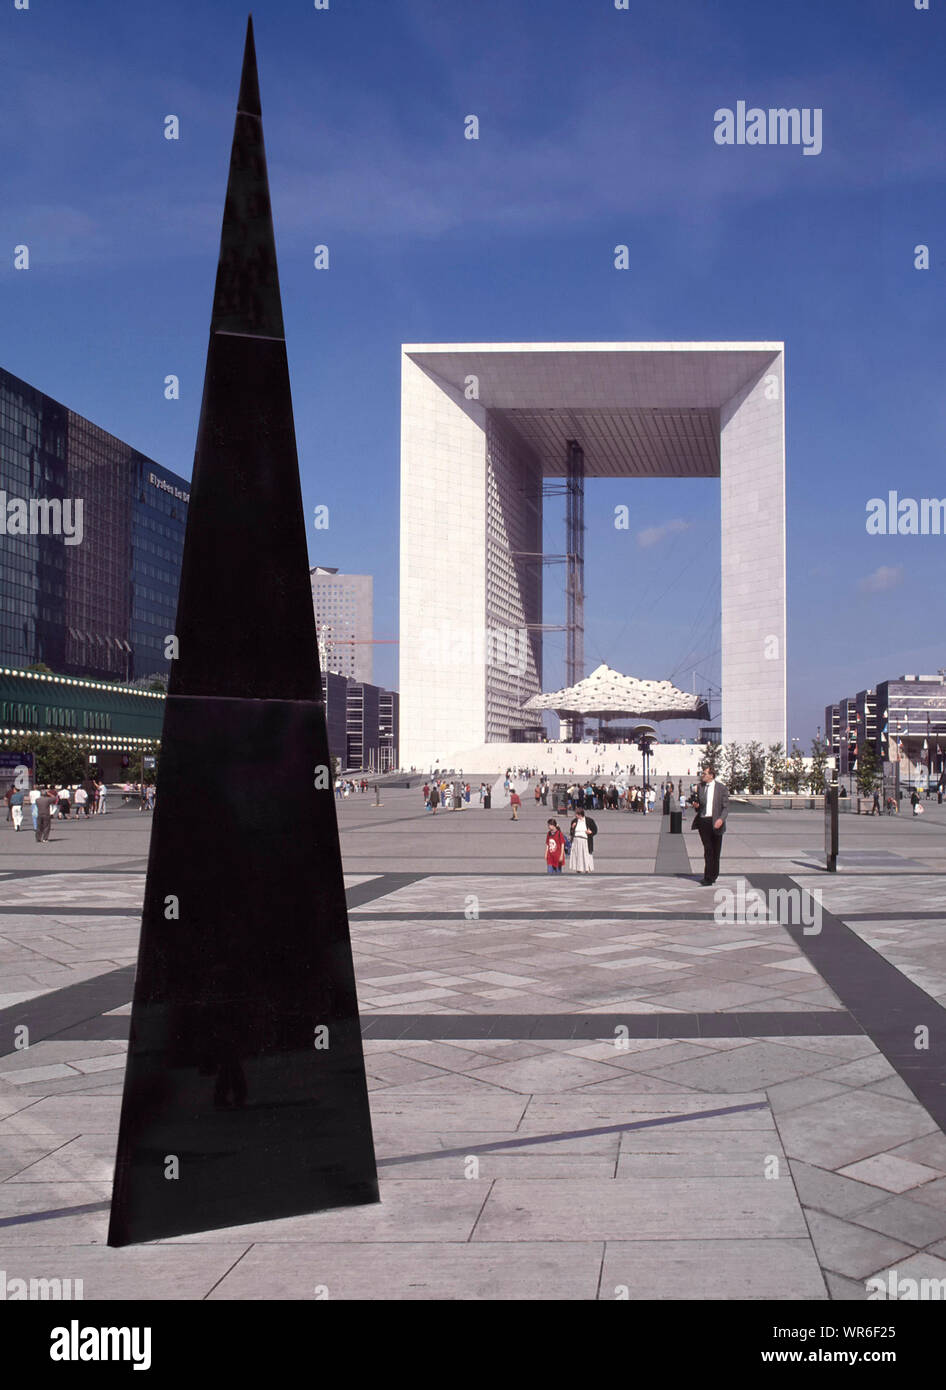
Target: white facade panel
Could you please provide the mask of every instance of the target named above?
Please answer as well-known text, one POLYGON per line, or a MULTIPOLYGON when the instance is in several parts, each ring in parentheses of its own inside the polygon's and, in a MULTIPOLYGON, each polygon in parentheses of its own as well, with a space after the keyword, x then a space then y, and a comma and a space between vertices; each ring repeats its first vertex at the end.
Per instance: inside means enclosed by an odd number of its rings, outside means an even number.
POLYGON ((511 632, 541 621, 541 568, 524 565, 515 553, 541 549, 541 479, 563 473, 562 430, 582 444, 587 476, 712 476, 717 466, 721 482, 722 722, 724 741, 786 743, 784 412, 783 356, 781 343, 443 344, 405 346, 402 352, 401 629, 401 761, 403 766, 457 765, 454 754, 507 736, 519 702, 540 688, 542 651, 537 634, 512 649, 519 681, 495 665, 495 629, 506 624, 511 632))

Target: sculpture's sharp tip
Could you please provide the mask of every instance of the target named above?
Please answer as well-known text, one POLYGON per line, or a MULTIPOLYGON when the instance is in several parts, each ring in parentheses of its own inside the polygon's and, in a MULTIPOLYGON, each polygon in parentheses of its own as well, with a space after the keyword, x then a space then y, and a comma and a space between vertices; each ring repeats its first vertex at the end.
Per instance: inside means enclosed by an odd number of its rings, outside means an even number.
POLYGON ((238 103, 239 110, 249 114, 261 115, 258 75, 252 13, 248 17, 240 92, 238 103))

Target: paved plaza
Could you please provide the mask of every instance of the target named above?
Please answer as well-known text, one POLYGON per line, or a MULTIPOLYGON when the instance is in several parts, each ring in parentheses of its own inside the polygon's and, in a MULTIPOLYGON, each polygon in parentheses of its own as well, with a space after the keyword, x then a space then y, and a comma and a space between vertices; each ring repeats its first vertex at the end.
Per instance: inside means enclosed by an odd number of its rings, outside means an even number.
POLYGON ((651 1299, 862 1300, 871 1275, 946 1278, 946 808, 928 802, 923 818, 841 816, 839 873, 824 873, 822 812, 732 809, 718 885, 704 889, 698 835, 670 836, 668 818, 599 811, 594 876, 544 874, 544 810, 526 793, 520 822, 512 822, 499 785, 491 810, 425 813, 420 786, 338 801, 382 1202, 110 1250, 105 1243, 150 821, 130 806, 81 823, 55 823, 47 846, 0 823, 0 1266, 9 1277, 83 1279, 85 1299, 651 1299))

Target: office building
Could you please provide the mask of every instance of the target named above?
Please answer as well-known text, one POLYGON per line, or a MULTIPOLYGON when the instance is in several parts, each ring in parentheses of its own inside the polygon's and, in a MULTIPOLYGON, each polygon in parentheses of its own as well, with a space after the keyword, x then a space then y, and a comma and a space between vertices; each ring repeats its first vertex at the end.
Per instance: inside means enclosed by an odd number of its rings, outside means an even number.
POLYGON ((164 652, 166 638, 173 633, 189 490, 187 482, 89 421, 0 368, 0 663, 20 669, 40 662, 65 675, 126 682, 169 671, 164 652))
POLYGON ((824 740, 828 754, 837 757, 839 753, 840 710, 838 704, 825 706, 824 723, 824 740))
POLYGON ((339 768, 347 767, 347 702, 348 680, 344 677, 323 668, 321 675, 330 756, 338 761, 339 768))
POLYGON ((351 681, 348 685, 347 700, 347 764, 350 769, 366 771, 380 771, 380 688, 368 683, 351 681))
POLYGON ((932 781, 940 781, 946 769, 946 673, 940 671, 933 675, 905 675, 878 683, 876 689, 876 750, 881 760, 905 764, 902 774, 911 780, 924 780, 927 771, 932 781))
POLYGON ((398 767, 399 731, 399 696, 397 692, 382 689, 379 698, 379 724, 380 768, 382 772, 392 770, 398 767))
POLYGON ((317 566, 310 570, 310 576, 319 646, 321 668, 357 681, 371 683, 373 672, 372 644, 373 634, 373 578, 369 575, 344 574, 333 568, 317 566))

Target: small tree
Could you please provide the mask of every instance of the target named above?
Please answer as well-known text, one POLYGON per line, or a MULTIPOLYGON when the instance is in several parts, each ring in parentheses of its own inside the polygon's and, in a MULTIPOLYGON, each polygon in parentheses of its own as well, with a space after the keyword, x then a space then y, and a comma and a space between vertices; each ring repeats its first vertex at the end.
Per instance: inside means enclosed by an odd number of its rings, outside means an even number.
POLYGON ((811 751, 812 762, 809 777, 809 784, 812 794, 823 794, 826 790, 827 783, 826 778, 828 755, 827 745, 823 739, 817 738, 812 740, 811 751))
POLYGON ((780 741, 768 747, 766 758, 766 778, 769 788, 774 792, 781 787, 785 779, 785 749, 780 741))
POLYGON ((35 754, 35 782, 37 786, 51 785, 62 786, 79 782, 86 774, 86 755, 84 746, 59 733, 28 734, 14 740, 17 750, 30 751, 35 754))
POLYGON ((40 661, 32 664, 24 669, 28 670, 26 671, 49 675, 55 674, 49 666, 40 661))
POLYGON ((865 742, 859 752, 855 777, 858 791, 862 796, 871 795, 876 785, 881 770, 873 744, 865 742))
POLYGON ((745 750, 747 783, 747 788, 750 794, 759 794, 764 791, 765 781, 765 760, 763 746, 757 742, 752 742, 747 745, 745 750))
POLYGON ((799 793, 805 778, 805 765, 804 758, 799 749, 796 748, 791 755, 786 764, 786 779, 790 791, 795 794, 799 793))
POLYGON ((707 742, 703 747, 699 766, 708 763, 713 767, 714 776, 718 776, 722 755, 722 749, 719 744, 707 742))
POLYGON ((745 789, 748 774, 746 749, 735 743, 729 743, 723 751, 721 766, 724 780, 729 788, 730 792, 737 793, 745 789))

